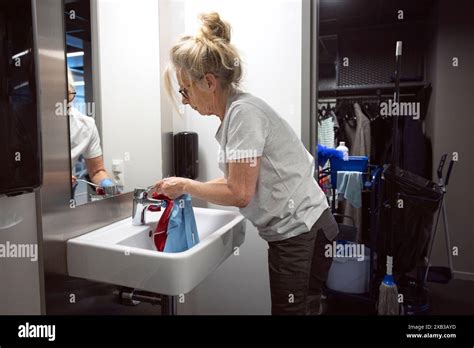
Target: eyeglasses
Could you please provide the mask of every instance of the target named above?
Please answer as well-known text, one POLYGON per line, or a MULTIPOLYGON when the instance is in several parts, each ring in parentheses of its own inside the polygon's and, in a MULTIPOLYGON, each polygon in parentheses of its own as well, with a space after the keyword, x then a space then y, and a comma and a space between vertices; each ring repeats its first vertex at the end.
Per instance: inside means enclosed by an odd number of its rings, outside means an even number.
MULTIPOLYGON (((184 98, 189 100, 189 94, 187 88, 182 88, 178 90, 178 91, 184 98)), ((202 80, 205 76, 204 74, 202 77, 196 80, 191 82, 187 87, 189 87, 198 81, 202 80)), ((216 76, 217 78, 217 75, 216 76)))
POLYGON ((182 88, 178 91, 185 99, 189 99, 189 95, 187 90, 185 89, 187 88, 182 88))
MULTIPOLYGON (((188 88, 183 87, 178 90, 179 94, 181 94, 184 98, 189 100, 189 93, 187 89, 188 88)), ((202 77, 194 81, 191 81, 191 83, 185 87, 190 87, 198 81, 202 80, 204 77, 203 75, 202 77)))
POLYGON ((71 101, 75 99, 77 92, 75 91, 69 91, 68 93, 68 97, 72 100, 71 101))

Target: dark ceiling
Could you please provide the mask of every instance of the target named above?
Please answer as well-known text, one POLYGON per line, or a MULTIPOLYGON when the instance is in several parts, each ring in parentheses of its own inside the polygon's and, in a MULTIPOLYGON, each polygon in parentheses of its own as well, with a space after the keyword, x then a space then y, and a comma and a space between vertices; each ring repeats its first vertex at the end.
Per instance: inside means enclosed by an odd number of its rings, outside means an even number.
POLYGON ((397 16, 399 10, 403 10, 404 22, 416 22, 425 19, 429 16, 435 0, 320 0, 320 11, 319 15, 320 19, 320 35, 336 34, 338 32, 346 30, 375 26, 395 24, 400 21, 397 16))

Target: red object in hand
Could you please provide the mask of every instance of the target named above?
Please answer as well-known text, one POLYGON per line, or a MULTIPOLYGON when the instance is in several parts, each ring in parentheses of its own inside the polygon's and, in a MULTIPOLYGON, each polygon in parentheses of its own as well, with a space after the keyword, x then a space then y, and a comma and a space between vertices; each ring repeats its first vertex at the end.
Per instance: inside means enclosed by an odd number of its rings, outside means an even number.
MULTIPOLYGON (((157 192, 153 192, 152 195, 152 199, 159 199, 164 200, 168 200, 170 199, 166 196, 158 194, 157 192)), ((148 208, 149 211, 153 212, 157 212, 161 211, 161 205, 150 205, 148 208)))
POLYGON ((152 194, 152 198, 157 199, 163 200, 167 202, 167 205, 158 223, 153 236, 154 242, 156 247, 158 251, 163 251, 166 243, 167 233, 167 229, 171 213, 173 209, 174 201, 168 197, 164 195, 160 195, 155 192, 152 194))

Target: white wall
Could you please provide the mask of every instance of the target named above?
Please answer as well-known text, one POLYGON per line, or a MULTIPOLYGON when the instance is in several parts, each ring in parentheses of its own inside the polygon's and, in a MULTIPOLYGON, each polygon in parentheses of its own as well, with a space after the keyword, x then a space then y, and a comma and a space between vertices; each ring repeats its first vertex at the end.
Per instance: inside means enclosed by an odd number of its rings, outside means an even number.
POLYGON ((124 159, 127 151, 130 155, 130 160, 125 162, 125 192, 131 191, 135 188, 147 186, 162 178, 160 91, 159 23, 158 0, 98 0, 92 2, 97 20, 94 30, 98 36, 95 43, 98 59, 95 63, 95 74, 99 74, 100 85, 97 92, 98 110, 101 116, 102 128, 102 143, 106 168, 111 174, 111 164, 113 159, 124 159))
MULTIPOLYGON (((232 42, 239 50, 243 59, 245 74, 242 86, 244 90, 262 98, 286 119, 300 137, 301 131, 301 94, 302 6, 300 0, 198 0, 160 0, 161 18, 175 18, 160 33, 162 40, 162 64, 167 64, 169 48, 179 34, 195 34, 200 23, 197 18, 198 13, 217 11, 221 17, 232 25, 232 42), (168 41, 169 35, 174 37, 168 41)), ((267 263, 267 245, 258 235, 257 230, 248 222, 246 240, 241 248, 239 256, 232 256, 207 279, 187 296, 185 304, 180 304, 178 310, 180 314, 270 314, 270 296, 267 263)), ((194 131, 199 134, 199 180, 204 181, 223 176, 217 165, 217 143, 214 137, 220 122, 217 117, 204 117, 187 107, 184 116, 173 113, 173 127, 175 133, 183 130, 194 131)), ((224 207, 195 201, 195 205, 224 209, 224 207)))
MULTIPOLYGON (((184 5, 183 1, 179 1, 159 0, 159 5, 160 19, 159 23, 160 27, 160 34, 159 38, 160 44, 160 70, 162 77, 169 61, 169 48, 174 44, 175 40, 182 32, 184 25, 184 5)), ((167 94, 162 87, 161 99, 162 131, 162 146, 163 166, 162 171, 164 177, 172 176, 174 172, 173 163, 173 137, 174 129, 185 129, 185 125, 179 127, 178 123, 185 123, 185 118, 177 115, 176 106, 171 103, 167 94)))

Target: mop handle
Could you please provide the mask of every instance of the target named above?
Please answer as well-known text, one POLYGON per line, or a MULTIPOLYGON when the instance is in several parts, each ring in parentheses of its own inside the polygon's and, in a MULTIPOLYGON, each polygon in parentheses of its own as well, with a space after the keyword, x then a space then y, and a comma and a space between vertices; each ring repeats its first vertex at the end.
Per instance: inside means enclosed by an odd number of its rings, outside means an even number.
POLYGON ((402 41, 397 41, 396 44, 396 56, 401 56, 402 54, 402 41))
MULTIPOLYGON (((400 86, 399 88, 400 80, 401 65, 402 45, 402 41, 396 41, 396 62, 395 83, 394 102, 398 104, 400 97, 400 86)), ((398 149, 399 142, 398 135, 398 116, 395 114, 393 122, 393 133, 392 156, 392 163, 394 167, 394 171, 398 165, 399 157, 398 159, 399 154, 398 149)))
POLYGON ((392 274, 393 276, 393 257, 387 255, 386 266, 386 274, 391 276, 392 274))
MULTIPOLYGON (((397 216, 396 212, 397 200, 396 184, 395 182, 397 174, 397 169, 399 160, 398 143, 399 145, 398 124, 398 117, 396 114, 393 119, 392 142, 392 161, 393 179, 391 183, 389 191, 390 195, 391 215, 392 220, 389 239, 390 241, 389 251, 388 255, 393 256, 394 240, 394 236, 397 230, 397 216)), ((402 41, 396 41, 396 59, 395 82, 394 102, 398 104, 400 93, 400 79, 401 65, 402 45, 402 41)), ((388 267, 388 258, 387 260, 387 269, 388 267)))

